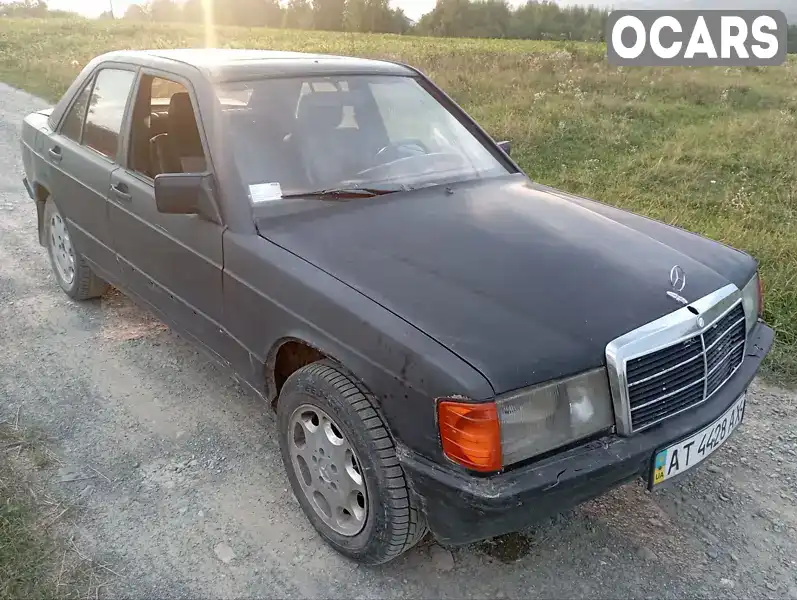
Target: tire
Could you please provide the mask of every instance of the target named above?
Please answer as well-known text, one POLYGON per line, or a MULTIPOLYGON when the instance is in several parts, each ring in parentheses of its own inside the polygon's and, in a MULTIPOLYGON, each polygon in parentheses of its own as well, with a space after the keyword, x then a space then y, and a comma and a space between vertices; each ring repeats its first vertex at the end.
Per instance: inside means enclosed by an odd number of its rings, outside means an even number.
MULTIPOLYGON (((396 456, 395 446, 371 395, 360 383, 334 362, 325 360, 301 368, 289 377, 282 388, 277 407, 281 453, 293 492, 310 522, 325 540, 338 552, 363 564, 376 565, 390 561, 418 543, 427 532, 425 519, 409 489, 402 469, 396 456), (337 435, 343 440, 341 448, 350 445, 354 458, 354 462, 336 463, 329 453, 323 466, 324 455, 312 454, 312 463, 302 458, 309 469, 303 470, 295 454, 301 452, 309 456, 315 437, 304 439, 304 450, 299 450, 298 437, 310 435, 305 426, 312 426, 312 418, 307 415, 317 415, 323 423, 316 423, 317 432, 324 429, 326 416, 330 418, 331 435, 337 442, 337 435), (350 515, 351 519, 335 520, 319 510, 313 490, 320 485, 333 501, 326 504, 327 512, 342 516, 338 509, 330 510, 336 493, 345 495, 346 484, 356 480, 355 475, 360 475, 365 489, 363 506, 368 509, 358 522, 359 495, 350 515), (337 470, 330 470, 333 464, 338 464, 337 470), (312 482, 307 484, 308 473, 312 482)), ((328 443, 324 438, 319 445, 328 443)))
POLYGON ((51 264, 56 280, 63 291, 72 299, 78 301, 87 300, 101 296, 109 287, 107 283, 95 275, 82 255, 73 247, 67 223, 61 215, 52 199, 48 199, 45 204, 44 215, 44 230, 46 244, 51 264))

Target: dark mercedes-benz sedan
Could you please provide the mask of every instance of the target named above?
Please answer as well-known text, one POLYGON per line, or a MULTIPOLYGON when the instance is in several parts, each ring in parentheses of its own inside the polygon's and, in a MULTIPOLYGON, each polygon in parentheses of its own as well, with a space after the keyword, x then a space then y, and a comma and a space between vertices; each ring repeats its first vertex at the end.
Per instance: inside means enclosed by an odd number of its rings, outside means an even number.
POLYGON ((223 364, 277 413, 277 432, 288 477, 306 517, 337 551, 367 564, 386 562, 410 548, 430 530, 442 543, 461 544, 509 532, 639 477, 655 487, 692 469, 720 447, 744 420, 746 390, 774 339, 764 322, 756 260, 745 253, 677 228, 535 183, 511 160, 509 142, 496 142, 427 77, 409 66, 381 61, 296 53, 222 50, 112 52, 89 63, 55 108, 26 117, 22 137, 25 183, 38 215, 39 240, 49 253, 57 283, 74 300, 91 300, 113 284, 223 364))

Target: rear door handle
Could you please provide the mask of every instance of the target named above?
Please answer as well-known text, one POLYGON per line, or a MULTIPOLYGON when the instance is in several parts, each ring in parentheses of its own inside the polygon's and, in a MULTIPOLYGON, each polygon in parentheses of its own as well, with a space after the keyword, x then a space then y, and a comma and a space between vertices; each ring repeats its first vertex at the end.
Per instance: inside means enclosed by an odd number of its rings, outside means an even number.
POLYGON ((52 160, 57 163, 61 161, 63 157, 62 155, 61 148, 56 146, 49 150, 49 154, 52 160))
POLYGON ((114 195, 123 200, 129 201, 132 197, 128 190, 128 187, 123 183, 118 183, 111 186, 111 190, 114 194, 114 195))

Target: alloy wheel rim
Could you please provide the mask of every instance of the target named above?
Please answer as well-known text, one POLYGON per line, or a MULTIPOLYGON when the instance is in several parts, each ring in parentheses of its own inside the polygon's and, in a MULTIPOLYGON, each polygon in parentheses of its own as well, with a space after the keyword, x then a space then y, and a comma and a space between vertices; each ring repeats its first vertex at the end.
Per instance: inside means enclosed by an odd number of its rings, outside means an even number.
POLYGON ((75 256, 69 235, 64 222, 60 215, 57 212, 52 215, 50 223, 50 246, 51 250, 59 277, 68 285, 72 284, 75 274, 75 256))
POLYGON ((303 494, 321 520, 337 533, 349 537, 357 535, 364 527, 368 514, 367 491, 358 456, 338 425, 325 411, 316 406, 306 404, 297 408, 291 416, 289 423, 289 440, 291 459, 303 494))

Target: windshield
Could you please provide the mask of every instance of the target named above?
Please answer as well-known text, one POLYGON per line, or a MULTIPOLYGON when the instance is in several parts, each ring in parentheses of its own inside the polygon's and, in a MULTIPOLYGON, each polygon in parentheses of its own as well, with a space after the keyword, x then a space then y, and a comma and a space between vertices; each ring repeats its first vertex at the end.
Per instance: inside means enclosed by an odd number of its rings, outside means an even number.
POLYGON ((226 128, 240 174, 256 202, 327 190, 368 188, 388 191, 506 175, 509 171, 465 126, 412 77, 384 76, 347 76, 337 77, 269 79, 217 85, 216 90, 224 112, 226 128))

